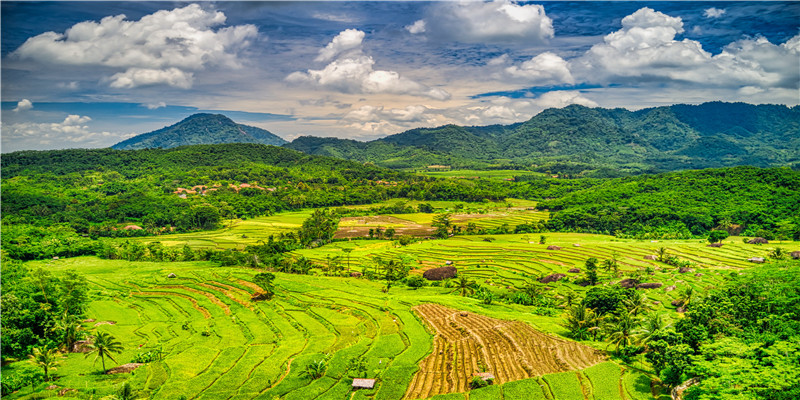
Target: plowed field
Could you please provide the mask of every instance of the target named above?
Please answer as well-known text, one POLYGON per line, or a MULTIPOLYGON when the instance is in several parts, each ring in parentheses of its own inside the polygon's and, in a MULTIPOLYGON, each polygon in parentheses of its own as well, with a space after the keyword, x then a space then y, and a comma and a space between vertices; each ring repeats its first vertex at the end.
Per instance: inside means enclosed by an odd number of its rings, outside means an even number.
POLYGON ((431 354, 420 363, 420 369, 414 377, 405 395, 406 399, 426 398, 439 394, 468 391, 471 378, 478 372, 489 372, 494 375, 496 384, 553 373, 582 369, 605 360, 600 353, 592 348, 545 334, 520 321, 507 321, 461 311, 434 304, 424 304, 414 308, 436 333, 431 354))

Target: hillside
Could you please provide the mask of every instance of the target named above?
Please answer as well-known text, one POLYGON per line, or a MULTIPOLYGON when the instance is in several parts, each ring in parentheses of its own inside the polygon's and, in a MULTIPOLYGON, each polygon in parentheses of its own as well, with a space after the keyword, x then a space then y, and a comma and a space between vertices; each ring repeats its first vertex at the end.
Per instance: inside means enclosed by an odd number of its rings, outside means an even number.
POLYGON ((415 129, 369 142, 359 142, 329 138, 300 138, 285 146, 308 153, 374 162, 378 165, 395 168, 419 167, 434 163, 462 167, 485 167, 492 164, 525 166, 556 165, 560 163, 578 163, 584 171, 605 167, 631 172, 660 171, 745 165, 766 166, 800 166, 800 107, 715 102, 698 105, 677 105, 638 110, 591 108, 573 105, 560 109, 547 109, 524 123, 479 127, 447 126, 415 129))
POLYGON ((245 143, 255 143, 279 146, 287 142, 286 141, 266 130, 259 128, 236 123, 224 115, 218 114, 207 114, 202 113, 193 115, 176 124, 154 131, 138 135, 116 144, 112 148, 120 150, 129 150, 149 148, 171 148, 180 146, 202 144, 245 143))

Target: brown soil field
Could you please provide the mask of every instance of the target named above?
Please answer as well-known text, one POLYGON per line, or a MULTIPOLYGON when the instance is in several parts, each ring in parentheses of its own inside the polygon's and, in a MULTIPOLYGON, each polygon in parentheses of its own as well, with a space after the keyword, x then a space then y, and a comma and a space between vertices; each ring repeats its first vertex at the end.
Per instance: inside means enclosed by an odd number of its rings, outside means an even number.
POLYGON ((430 236, 436 229, 430 226, 418 224, 411 221, 389 216, 364 216, 360 217, 346 217, 341 219, 339 228, 333 237, 337 239, 358 237, 368 237, 369 230, 380 227, 384 230, 389 227, 394 227, 395 231, 395 237, 403 235, 418 236, 430 236))
POLYGON ((428 398, 440 394, 468 391, 470 382, 475 374, 485 371, 493 374, 497 384, 553 373, 582 369, 605 360, 600 351, 584 345, 545 334, 520 321, 510 321, 495 319, 470 312, 460 311, 435 304, 422 304, 414 309, 436 333, 431 354, 420 362, 420 370, 413 377, 404 399, 428 398))

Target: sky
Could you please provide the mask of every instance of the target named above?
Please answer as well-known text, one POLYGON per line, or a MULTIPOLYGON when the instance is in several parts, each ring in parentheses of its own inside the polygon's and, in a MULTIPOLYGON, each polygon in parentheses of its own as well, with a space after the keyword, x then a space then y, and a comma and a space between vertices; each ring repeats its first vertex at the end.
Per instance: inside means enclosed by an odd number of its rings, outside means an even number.
POLYGON ((525 121, 545 109, 577 104, 593 107, 639 109, 673 104, 718 101, 798 105, 800 101, 800 2, 525 2, 497 1, 399 2, 230 2, 2 2, 0 50, 2 113, 2 151, 108 147, 126 138, 173 124, 196 112, 220 112, 240 123, 261 127, 289 140, 305 135, 370 140, 418 127, 503 124, 525 121))

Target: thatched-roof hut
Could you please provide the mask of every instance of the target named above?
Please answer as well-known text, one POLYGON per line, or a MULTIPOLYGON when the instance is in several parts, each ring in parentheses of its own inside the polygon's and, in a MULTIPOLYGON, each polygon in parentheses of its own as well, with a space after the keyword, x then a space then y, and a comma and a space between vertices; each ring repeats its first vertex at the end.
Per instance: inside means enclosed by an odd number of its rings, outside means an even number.
POLYGON ((790 253, 790 256, 794 259, 800 259, 800 251, 794 251, 790 253))
POLYGON ((752 239, 751 239, 746 243, 750 244, 767 244, 769 243, 767 239, 760 237, 756 237, 752 239))
POLYGON ((707 246, 707 247, 711 247, 718 248, 722 247, 724 245, 721 243, 712 243, 708 245, 707 246))
POLYGON ((352 388, 355 389, 373 389, 375 384, 375 379, 369 379, 355 378, 354 380, 353 378, 352 388))
POLYGON ((761 257, 751 257, 753 258, 749 258, 747 261, 754 263, 763 263, 765 262, 765 258, 761 257))
POLYGON ((552 274, 544 277, 540 279, 539 280, 540 283, 549 283, 556 282, 567 276, 564 274, 556 273, 558 274, 552 274))
POLYGON ((561 250, 561 247, 555 245, 551 245, 547 247, 547 250, 561 250))
POLYGON ((659 258, 655 255, 648 255, 643 258, 646 260, 656 261, 659 258))
POLYGON ((694 269, 687 267, 680 267, 678 272, 681 273, 693 272, 694 270, 694 269))
POLYGON ((123 228, 125 230, 142 230, 143 228, 139 226, 135 225, 128 225, 123 228))
POLYGON ((354 272, 350 272, 350 277, 362 277, 363 274, 362 273, 357 271, 352 271, 354 272))
POLYGON ((175 275, 177 274, 171 273, 169 274, 168 274, 167 278, 174 278, 178 277, 175 275))
POLYGON ((121 365, 112 368, 107 371, 106 374, 110 374, 129 373, 145 364, 142 363, 129 363, 121 365))
POLYGON ((567 272, 572 273, 579 273, 582 271, 578 268, 572 268, 567 271, 567 272))
POLYGON ((423 278, 434 281, 440 281, 446 279, 454 278, 457 274, 457 268, 450 266, 444 266, 446 267, 435 268, 427 270, 423 274, 423 278))

